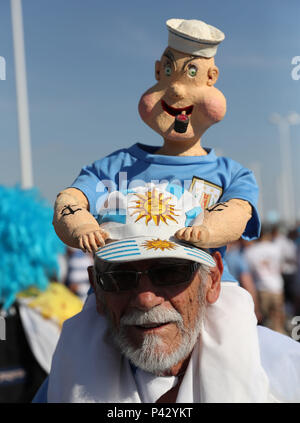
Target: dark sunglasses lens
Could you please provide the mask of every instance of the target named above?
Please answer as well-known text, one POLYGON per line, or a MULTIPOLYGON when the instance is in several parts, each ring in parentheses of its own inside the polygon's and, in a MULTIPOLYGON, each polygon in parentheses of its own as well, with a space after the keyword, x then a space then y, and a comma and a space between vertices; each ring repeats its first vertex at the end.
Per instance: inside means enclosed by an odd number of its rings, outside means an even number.
POLYGON ((110 292, 114 292, 125 291, 130 290, 136 287, 137 283, 137 273, 130 271, 113 271, 111 272, 104 273, 99 276, 101 288, 105 291, 110 292))
POLYGON ((192 265, 186 264, 180 264, 178 265, 166 266, 159 268, 154 268, 149 271, 149 275, 154 284, 158 286, 165 286, 176 285, 186 283, 190 281, 193 271, 192 265))

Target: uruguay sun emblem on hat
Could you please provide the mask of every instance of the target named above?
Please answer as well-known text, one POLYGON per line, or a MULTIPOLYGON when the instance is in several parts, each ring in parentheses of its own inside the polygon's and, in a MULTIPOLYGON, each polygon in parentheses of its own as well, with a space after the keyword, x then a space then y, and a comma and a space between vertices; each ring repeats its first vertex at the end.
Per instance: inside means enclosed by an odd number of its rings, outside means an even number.
POLYGON ((186 226, 191 226, 196 219, 199 225, 204 215, 197 199, 189 192, 178 185, 166 182, 160 184, 148 183, 128 190, 111 192, 99 212, 98 221, 101 227, 110 234, 110 239, 108 244, 98 250, 95 255, 95 260, 127 262, 131 261, 165 257, 186 259, 198 262, 211 267, 216 265, 210 254, 190 244, 184 243, 174 237, 176 231, 186 226))

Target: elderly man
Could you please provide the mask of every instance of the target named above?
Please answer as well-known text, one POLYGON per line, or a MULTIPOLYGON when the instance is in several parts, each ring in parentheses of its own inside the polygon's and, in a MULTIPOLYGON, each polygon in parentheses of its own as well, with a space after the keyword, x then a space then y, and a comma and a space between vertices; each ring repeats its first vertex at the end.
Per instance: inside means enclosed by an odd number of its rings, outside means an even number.
POLYGON ((107 265, 96 259, 94 280, 90 280, 95 289, 97 308, 99 313, 106 316, 115 345, 130 362, 137 379, 138 393, 140 389, 142 399, 152 402, 176 402, 178 391, 192 352, 201 331, 206 304, 213 304, 219 296, 222 265, 219 253, 216 253, 217 265, 210 270, 204 265, 194 261, 172 258, 151 259, 107 265), (149 377, 152 382, 153 386, 148 387, 149 377))
POLYGON ((81 313, 65 323, 53 361, 48 383, 42 387, 36 398, 35 402, 99 402, 103 403, 206 402, 275 402, 300 401, 300 345, 293 340, 264 328, 257 328, 253 302, 249 293, 233 282, 221 282, 223 267, 220 252, 212 254, 197 247, 179 240, 173 235, 186 222, 194 223, 189 217, 195 215, 194 198, 190 192, 173 195, 158 185, 160 207, 153 201, 148 209, 150 219, 142 219, 143 213, 140 206, 147 198, 139 188, 126 196, 122 193, 113 193, 109 196, 103 226, 111 235, 109 242, 95 253, 94 266, 89 270, 90 280, 93 288, 81 313), (164 221, 167 216, 176 217, 167 225, 164 221), (119 206, 113 210, 113 201, 119 206))

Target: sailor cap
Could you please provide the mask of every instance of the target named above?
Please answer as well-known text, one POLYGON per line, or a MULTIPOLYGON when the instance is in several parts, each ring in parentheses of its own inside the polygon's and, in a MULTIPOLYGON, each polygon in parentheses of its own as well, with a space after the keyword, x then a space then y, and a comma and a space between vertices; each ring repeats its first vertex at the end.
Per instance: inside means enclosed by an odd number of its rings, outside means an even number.
POLYGON ((209 58, 214 57, 217 51, 218 45, 224 40, 225 36, 223 32, 218 29, 199 20, 169 19, 166 23, 169 33, 168 45, 176 50, 193 55, 209 58))

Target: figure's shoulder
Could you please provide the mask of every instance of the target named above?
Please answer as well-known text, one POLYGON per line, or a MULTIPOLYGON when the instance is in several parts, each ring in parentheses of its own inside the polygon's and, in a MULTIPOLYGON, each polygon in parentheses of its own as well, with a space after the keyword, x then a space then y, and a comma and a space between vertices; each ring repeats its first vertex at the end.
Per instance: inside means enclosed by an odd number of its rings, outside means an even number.
POLYGON ((116 150, 101 158, 94 161, 94 164, 109 162, 112 162, 118 160, 125 160, 123 159, 131 155, 131 151, 132 147, 128 147, 130 148, 124 148, 116 150))
POLYGON ((136 160, 132 153, 132 147, 124 148, 116 150, 105 156, 100 158, 89 164, 83 168, 83 172, 87 171, 98 176, 101 175, 111 175, 119 172, 123 168, 127 166, 131 166, 136 160))
POLYGON ((237 172, 242 171, 251 171, 237 161, 231 158, 226 156, 222 156, 216 155, 216 159, 218 163, 218 165, 222 166, 229 171, 233 171, 237 172))
POLYGON ((239 186, 244 185, 248 187, 256 187, 257 186, 253 172, 237 161, 229 157, 215 154, 211 156, 214 157, 214 161, 212 164, 211 171, 216 172, 221 178, 223 182, 223 186, 228 187, 238 183, 239 186))

